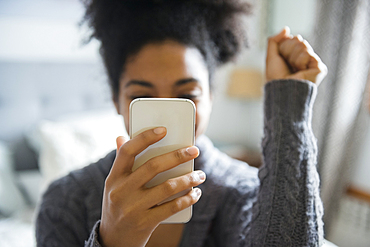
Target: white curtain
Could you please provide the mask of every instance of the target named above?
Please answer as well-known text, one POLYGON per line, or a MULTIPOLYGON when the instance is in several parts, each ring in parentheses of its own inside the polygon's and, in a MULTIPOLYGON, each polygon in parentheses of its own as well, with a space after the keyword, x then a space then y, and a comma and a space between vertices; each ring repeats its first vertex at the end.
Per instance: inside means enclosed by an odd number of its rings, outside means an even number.
POLYGON ((318 167, 321 178, 321 194, 325 209, 324 218, 326 234, 330 234, 333 221, 338 212, 340 199, 349 183, 352 175, 359 145, 364 132, 369 124, 365 117, 368 112, 364 103, 365 89, 369 74, 370 42, 370 0, 319 0, 318 8, 313 47, 328 67, 328 76, 319 88, 318 96, 314 107, 313 128, 318 141, 319 152, 318 161, 318 167))

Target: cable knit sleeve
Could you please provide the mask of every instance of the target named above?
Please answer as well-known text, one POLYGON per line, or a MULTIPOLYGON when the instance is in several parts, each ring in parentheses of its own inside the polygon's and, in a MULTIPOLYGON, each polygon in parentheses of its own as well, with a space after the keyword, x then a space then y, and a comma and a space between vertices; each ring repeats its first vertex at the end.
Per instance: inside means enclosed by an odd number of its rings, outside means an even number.
POLYGON ((101 220, 97 221, 93 228, 93 229, 90 234, 89 238, 86 242, 85 240, 85 247, 102 247, 100 243, 99 242, 99 233, 100 221, 101 220))
POLYGON ((73 196, 71 192, 69 196, 61 185, 64 182, 72 183, 70 177, 66 177, 51 184, 51 185, 44 195, 42 203, 41 203, 36 222, 36 238, 38 247, 61 246, 84 246, 84 236, 88 236, 89 232, 85 227, 86 222, 82 213, 84 209, 83 204, 73 196))
POLYGON ((322 219, 323 211, 322 204, 319 194, 319 179, 316 167, 316 160, 317 150, 316 141, 311 128, 312 107, 316 94, 316 85, 308 81, 288 80, 270 81, 265 87, 265 96, 264 109, 265 113, 264 124, 264 136, 262 144, 264 164, 259 171, 260 187, 257 200, 253 207, 253 216, 247 239, 249 242, 248 246, 320 246, 323 238, 323 226, 322 219))
POLYGON ((98 240, 101 211, 101 206, 104 182, 115 156, 115 152, 112 152, 104 158, 95 163, 78 170, 72 172, 66 176, 55 181, 51 184, 44 194, 42 201, 39 207, 36 223, 36 238, 38 247, 61 246, 75 246, 100 247, 98 240))

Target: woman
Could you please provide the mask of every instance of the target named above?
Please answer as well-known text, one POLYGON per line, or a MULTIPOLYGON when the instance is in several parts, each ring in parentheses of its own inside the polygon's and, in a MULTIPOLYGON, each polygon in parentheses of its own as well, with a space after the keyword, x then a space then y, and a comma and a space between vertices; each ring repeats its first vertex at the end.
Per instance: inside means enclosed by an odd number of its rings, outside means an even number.
POLYGON ((263 142, 264 165, 257 175, 257 170, 218 151, 203 134, 207 127, 212 105, 212 84, 214 69, 234 58, 245 43, 244 33, 240 27, 240 18, 249 12, 249 5, 235 1, 189 1, 185 0, 157 1, 140 0, 132 1, 115 1, 94 0, 84 2, 87 8, 85 19, 93 29, 92 36, 101 41, 101 52, 109 77, 114 103, 118 113, 124 116, 126 128, 128 129, 128 110, 130 102, 137 97, 163 97, 190 98, 197 107, 196 124, 196 147, 189 147, 154 158, 135 171, 131 170, 135 156, 147 147, 166 136, 166 128, 158 128, 147 131, 128 141, 121 137, 117 137, 117 152, 112 152, 98 162, 54 182, 44 195, 37 221, 36 232, 38 246, 116 246, 319 246, 322 239, 322 207, 318 191, 318 177, 315 166, 316 147, 310 124, 311 111, 317 85, 326 74, 326 68, 307 42, 299 36, 292 36, 287 28, 269 39, 266 63, 265 110, 265 134, 263 142), (157 174, 194 158, 196 171, 149 189, 143 186, 157 174), (160 225, 161 221, 190 205, 194 205, 193 216, 188 224, 160 225), (183 190, 197 186, 189 194, 159 206, 159 202, 183 190))

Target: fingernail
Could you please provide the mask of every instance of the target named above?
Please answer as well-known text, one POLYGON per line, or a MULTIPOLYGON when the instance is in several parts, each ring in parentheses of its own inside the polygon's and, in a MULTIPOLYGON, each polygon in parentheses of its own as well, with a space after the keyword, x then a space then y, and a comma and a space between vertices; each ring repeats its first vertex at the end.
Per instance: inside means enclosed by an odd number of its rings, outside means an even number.
POLYGON ((200 180, 204 181, 206 176, 205 177, 205 173, 202 171, 197 171, 198 177, 199 175, 200 180))
POLYGON ((163 134, 166 130, 166 128, 164 127, 160 127, 156 128, 152 131, 156 134, 159 135, 159 134, 163 134))
POLYGON ((194 146, 192 147, 190 147, 186 149, 186 152, 191 155, 194 155, 198 153, 198 148, 194 146))
POLYGON ((201 195, 201 190, 198 188, 194 188, 191 193, 191 195, 194 199, 198 199, 201 195))

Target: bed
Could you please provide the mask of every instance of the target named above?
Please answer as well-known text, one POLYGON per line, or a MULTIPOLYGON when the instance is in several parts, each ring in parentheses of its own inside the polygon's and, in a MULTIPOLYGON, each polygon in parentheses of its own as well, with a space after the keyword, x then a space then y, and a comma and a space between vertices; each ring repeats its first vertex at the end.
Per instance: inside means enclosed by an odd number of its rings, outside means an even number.
POLYGON ((102 67, 95 63, 54 63, 0 62, 0 213, 0 246, 5 247, 35 246, 34 229, 35 213, 43 191, 52 180, 64 175, 70 171, 86 165, 98 159, 115 148, 115 138, 119 135, 125 135, 123 120, 116 112, 111 101, 110 93, 102 67))

